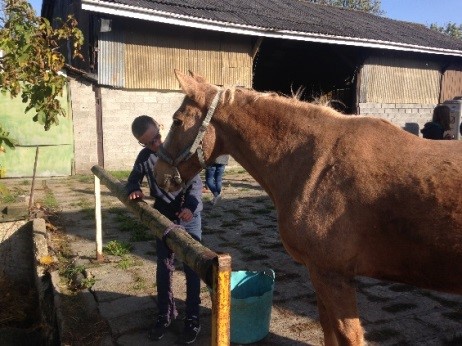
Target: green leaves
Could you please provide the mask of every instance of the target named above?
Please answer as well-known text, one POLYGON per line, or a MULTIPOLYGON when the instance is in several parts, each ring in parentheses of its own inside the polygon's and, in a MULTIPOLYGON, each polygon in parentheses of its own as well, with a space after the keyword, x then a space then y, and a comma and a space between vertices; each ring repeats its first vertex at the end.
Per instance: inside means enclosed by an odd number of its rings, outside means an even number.
POLYGON ((372 14, 380 15, 384 13, 381 9, 381 0, 308 0, 309 2, 322 4, 353 9, 365 12, 374 13, 372 14))
POLYGON ((454 24, 456 23, 446 23, 446 27, 440 26, 434 23, 430 25, 430 28, 455 38, 458 39, 462 39, 462 24, 458 25, 454 24))
POLYGON ((5 144, 9 147, 13 149, 16 144, 16 141, 12 138, 9 136, 9 132, 8 132, 4 129, 3 128, 1 123, 0 126, 0 153, 2 153, 4 151, 3 144, 5 144))
MULTIPOLYGON (((36 112, 32 119, 43 125, 45 130, 49 130, 51 126, 59 123, 58 117, 66 114, 58 100, 62 93, 67 78, 60 73, 65 64, 65 58, 60 52, 70 40, 72 49, 73 58, 81 57, 80 50, 83 44, 83 34, 77 27, 77 21, 70 15, 65 21, 61 20, 57 28, 53 28, 47 19, 36 16, 30 4, 24 0, 2 0, 4 11, 3 26, 0 30, 0 48, 3 52, 3 56, 0 56, 0 89, 2 93, 9 92, 12 97, 21 96, 22 102, 26 103, 25 112, 34 109, 36 112)), ((15 142, 3 140, 8 145, 15 142)))

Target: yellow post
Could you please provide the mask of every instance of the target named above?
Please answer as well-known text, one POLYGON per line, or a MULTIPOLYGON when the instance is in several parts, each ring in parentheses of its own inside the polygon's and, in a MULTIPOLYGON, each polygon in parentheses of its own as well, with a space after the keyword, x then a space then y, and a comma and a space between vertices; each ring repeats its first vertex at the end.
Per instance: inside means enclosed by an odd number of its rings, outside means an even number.
POLYGON ((226 346, 230 345, 230 324, 231 302, 230 282, 231 276, 231 256, 228 254, 220 254, 217 258, 217 262, 214 266, 213 275, 212 302, 212 346, 226 346))

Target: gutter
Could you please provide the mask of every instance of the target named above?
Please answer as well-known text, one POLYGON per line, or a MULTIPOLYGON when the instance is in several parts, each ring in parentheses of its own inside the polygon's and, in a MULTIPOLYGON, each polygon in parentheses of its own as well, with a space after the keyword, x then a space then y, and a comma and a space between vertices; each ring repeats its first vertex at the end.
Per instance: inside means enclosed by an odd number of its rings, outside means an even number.
POLYGON ((277 38, 302 41, 353 46, 383 49, 424 53, 438 55, 453 56, 462 57, 462 51, 440 48, 415 45, 396 42, 331 35, 285 30, 271 29, 260 27, 205 19, 189 16, 120 4, 110 3, 106 1, 92 0, 82 0, 82 9, 93 12, 144 20, 161 23, 236 34, 241 34, 253 36, 277 38))

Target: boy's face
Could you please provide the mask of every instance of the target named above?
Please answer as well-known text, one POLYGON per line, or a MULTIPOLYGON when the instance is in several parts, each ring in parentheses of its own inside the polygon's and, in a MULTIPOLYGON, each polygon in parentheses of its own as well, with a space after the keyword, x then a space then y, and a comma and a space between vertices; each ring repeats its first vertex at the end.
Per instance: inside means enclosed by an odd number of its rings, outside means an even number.
POLYGON ((161 136, 159 130, 156 126, 152 125, 148 127, 148 128, 143 134, 143 135, 138 138, 137 138, 140 145, 149 149, 154 152, 157 152, 162 143, 161 136))

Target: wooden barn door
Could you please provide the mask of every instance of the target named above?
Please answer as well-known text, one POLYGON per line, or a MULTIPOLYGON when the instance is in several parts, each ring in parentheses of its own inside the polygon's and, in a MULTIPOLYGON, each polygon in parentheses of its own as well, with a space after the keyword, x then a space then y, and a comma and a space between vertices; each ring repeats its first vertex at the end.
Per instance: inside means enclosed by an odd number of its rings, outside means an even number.
POLYGON ((439 103, 443 103, 445 101, 451 100, 458 96, 462 97, 462 65, 452 65, 447 68, 442 77, 441 85, 441 89, 439 103))

